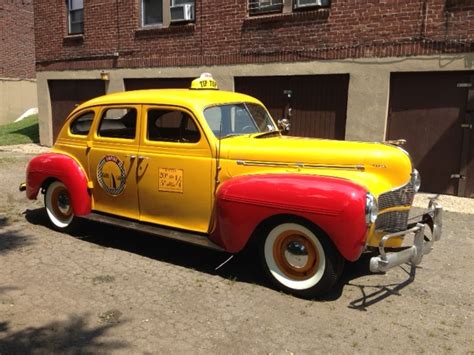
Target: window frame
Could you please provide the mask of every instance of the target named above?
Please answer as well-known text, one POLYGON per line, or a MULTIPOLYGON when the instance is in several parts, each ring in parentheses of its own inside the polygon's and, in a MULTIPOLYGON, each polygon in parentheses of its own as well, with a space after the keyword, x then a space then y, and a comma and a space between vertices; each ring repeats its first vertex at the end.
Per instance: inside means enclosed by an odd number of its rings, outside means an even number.
MULTIPOLYGON (((183 0, 184 3, 193 3, 194 18, 193 20, 185 21, 172 21, 171 16, 171 7, 177 5, 174 5, 176 0, 162 0, 162 21, 160 24, 159 22, 146 24, 145 21, 145 0, 140 0, 140 14, 139 27, 143 29, 163 28, 167 28, 171 26, 172 23, 174 25, 179 24, 186 24, 191 22, 195 22, 196 14, 196 0, 183 0)), ((181 0, 177 1, 181 3, 181 0)))
POLYGON ((67 0, 67 11, 68 31, 68 35, 79 35, 84 34, 84 2, 83 0, 82 7, 77 9, 72 9, 72 4, 73 0, 67 0), (80 22, 74 22, 74 24, 81 24, 81 31, 74 31, 73 33, 72 27, 73 23, 71 14, 74 12, 78 12, 76 11, 81 11, 82 13, 82 21, 80 22))

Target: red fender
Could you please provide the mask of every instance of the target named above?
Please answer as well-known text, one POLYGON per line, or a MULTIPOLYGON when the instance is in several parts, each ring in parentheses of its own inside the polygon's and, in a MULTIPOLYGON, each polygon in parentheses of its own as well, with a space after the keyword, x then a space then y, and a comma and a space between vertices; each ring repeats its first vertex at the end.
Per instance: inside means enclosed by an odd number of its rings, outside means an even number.
POLYGON ((310 175, 284 174, 262 174, 241 176, 228 180, 221 185, 217 193, 216 208, 216 214, 217 222, 215 231, 210 235, 210 239, 230 252, 234 253, 240 251, 246 244, 253 232, 260 223, 270 217, 277 215, 288 214, 301 217, 314 223, 327 234, 343 257, 351 261, 357 260, 364 249, 368 229, 365 220, 366 189, 350 181, 336 178, 310 175))
POLYGON ((33 158, 28 165, 27 171, 26 194, 29 199, 36 199, 40 188, 47 178, 53 178, 63 182, 71 195, 72 207, 74 214, 79 216, 91 213, 91 197, 88 190, 87 183, 87 177, 83 169, 75 160, 68 156, 62 154, 52 153, 46 153, 33 158))

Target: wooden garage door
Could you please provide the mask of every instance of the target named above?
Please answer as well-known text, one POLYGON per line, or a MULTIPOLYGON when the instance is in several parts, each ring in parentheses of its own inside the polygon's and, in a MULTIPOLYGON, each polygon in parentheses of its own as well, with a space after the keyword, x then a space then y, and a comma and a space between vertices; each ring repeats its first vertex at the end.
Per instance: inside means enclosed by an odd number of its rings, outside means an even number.
POLYGON ((133 90, 150 89, 176 88, 189 88, 193 79, 194 78, 134 78, 130 79, 125 79, 125 87, 127 91, 133 90))
POLYGON ((272 116, 276 120, 289 117, 291 122, 290 135, 310 137, 337 139, 344 140, 345 134, 349 75, 307 75, 303 76, 242 77, 235 77, 235 91, 245 93, 255 97, 262 101, 269 110, 272 116))
POLYGON ((473 152, 474 148, 472 130, 474 106, 474 94, 472 84, 474 80, 474 72, 440 72, 436 73, 396 73, 391 76, 391 89, 387 135, 387 139, 397 139, 402 138, 407 140, 406 148, 412 156, 416 168, 420 171, 422 178, 422 191, 463 196, 474 197, 474 179, 473 152))
POLYGON ((95 97, 100 96, 105 94, 105 86, 104 81, 98 80, 49 80, 48 83, 50 95, 52 114, 53 142, 54 142, 66 118, 76 105, 95 97))

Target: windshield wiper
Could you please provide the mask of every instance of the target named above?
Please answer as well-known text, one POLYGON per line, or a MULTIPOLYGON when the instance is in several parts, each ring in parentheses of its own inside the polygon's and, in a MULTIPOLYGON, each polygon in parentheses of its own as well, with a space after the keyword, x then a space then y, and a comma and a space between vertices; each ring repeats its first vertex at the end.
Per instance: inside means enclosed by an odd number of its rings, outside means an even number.
POLYGON ((277 130, 275 131, 269 131, 261 133, 255 136, 254 138, 259 138, 266 137, 271 135, 278 134, 279 136, 280 132, 277 130))

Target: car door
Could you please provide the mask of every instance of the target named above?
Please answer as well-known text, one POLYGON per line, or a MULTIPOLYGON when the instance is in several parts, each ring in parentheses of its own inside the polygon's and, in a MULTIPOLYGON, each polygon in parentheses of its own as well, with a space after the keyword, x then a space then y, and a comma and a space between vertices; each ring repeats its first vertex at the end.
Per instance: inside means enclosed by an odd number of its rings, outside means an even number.
POLYGON ((212 208, 212 160, 210 146, 200 126, 191 112, 182 108, 150 105, 143 107, 142 114, 141 138, 138 162, 138 191, 140 207, 140 221, 154 223, 204 233, 208 231, 212 208))
POLYGON ((139 219, 139 212, 137 188, 137 157, 139 140, 137 119, 141 110, 139 105, 127 105, 125 106, 107 106, 102 108, 99 121, 95 123, 94 132, 91 140, 88 144, 89 151, 88 155, 89 169, 89 175, 93 183, 93 209, 99 211, 134 219, 139 219))

